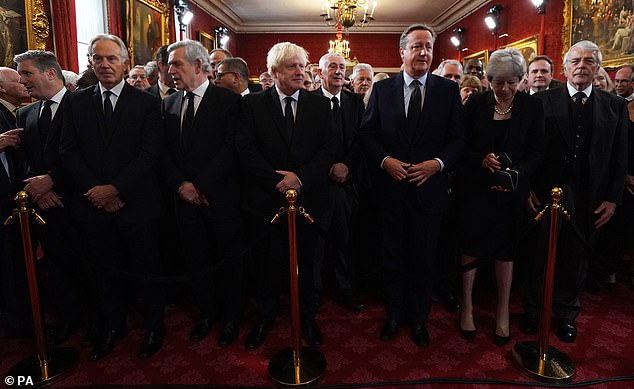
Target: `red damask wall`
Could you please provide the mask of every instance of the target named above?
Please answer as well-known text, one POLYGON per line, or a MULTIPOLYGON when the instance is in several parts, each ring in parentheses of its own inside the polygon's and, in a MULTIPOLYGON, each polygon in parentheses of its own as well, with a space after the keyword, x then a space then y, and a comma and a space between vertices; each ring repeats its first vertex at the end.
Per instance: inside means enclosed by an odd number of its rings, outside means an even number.
MULTIPOLYGON (((214 31, 217 27, 221 27, 223 25, 194 4, 190 1, 189 6, 195 16, 192 20, 189 30, 190 30, 190 39, 197 40, 199 31, 202 31, 214 36, 214 31)), ((230 31, 229 34, 230 38, 227 49, 235 55, 237 47, 237 42, 236 35, 230 31)))

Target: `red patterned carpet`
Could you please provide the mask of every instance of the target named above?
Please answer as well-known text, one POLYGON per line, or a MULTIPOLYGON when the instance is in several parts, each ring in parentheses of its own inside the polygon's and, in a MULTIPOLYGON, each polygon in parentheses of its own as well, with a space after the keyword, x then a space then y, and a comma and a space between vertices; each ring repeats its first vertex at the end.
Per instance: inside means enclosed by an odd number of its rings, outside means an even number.
MULTIPOLYGON (((494 295, 482 291, 476 298, 476 307, 483 307, 475 313, 479 333, 473 342, 464 341, 458 332, 457 315, 445 312, 439 304, 435 304, 428 325, 431 341, 429 348, 417 348, 409 338, 409 328, 403 328, 397 339, 391 342, 380 342, 377 335, 384 316, 381 304, 377 301, 366 301, 368 309, 361 313, 351 313, 326 297, 317 318, 324 334, 325 345, 320 349, 327 359, 327 370, 319 385, 334 388, 380 387, 453 388, 480 388, 526 386, 538 387, 542 385, 522 374, 512 363, 509 355, 514 342, 535 339, 521 334, 517 325, 521 311, 518 297, 514 297, 512 304, 512 342, 499 349, 492 344, 492 331, 494 324, 494 295)), ((100 362, 88 362, 87 351, 80 344, 82 334, 76 334, 68 344, 80 351, 80 362, 72 374, 53 387, 97 388, 102 387, 146 387, 157 388, 180 387, 274 387, 268 376, 267 366, 270 358, 278 351, 290 345, 290 323, 287 310, 278 319, 264 346, 250 353, 244 349, 245 337, 252 323, 253 309, 247 309, 248 322, 243 323, 240 337, 233 345, 221 349, 216 344, 218 328, 204 341, 192 342, 188 339, 194 318, 189 310, 169 305, 166 316, 166 339, 162 350, 149 361, 137 361, 136 351, 142 336, 136 311, 132 311, 129 320, 130 334, 117 344, 113 353, 100 362)), ((599 296, 585 295, 582 306, 582 313, 578 319, 579 335, 576 343, 566 345, 552 335, 551 344, 569 355, 577 367, 573 386, 591 386, 597 388, 634 388, 634 291, 623 281, 613 290, 599 296)), ((0 370, 3 380, 11 367, 34 350, 33 339, 11 340, 0 334, 0 370)))

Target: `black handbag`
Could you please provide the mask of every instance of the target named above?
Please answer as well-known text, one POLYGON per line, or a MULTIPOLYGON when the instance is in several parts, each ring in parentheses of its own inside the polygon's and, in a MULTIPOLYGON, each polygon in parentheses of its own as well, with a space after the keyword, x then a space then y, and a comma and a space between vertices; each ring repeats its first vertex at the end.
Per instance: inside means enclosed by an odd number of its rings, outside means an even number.
POLYGON ((510 191, 514 191, 517 189, 519 174, 517 170, 505 169, 507 170, 497 170, 493 172, 492 181, 492 186, 499 186, 505 189, 510 191))

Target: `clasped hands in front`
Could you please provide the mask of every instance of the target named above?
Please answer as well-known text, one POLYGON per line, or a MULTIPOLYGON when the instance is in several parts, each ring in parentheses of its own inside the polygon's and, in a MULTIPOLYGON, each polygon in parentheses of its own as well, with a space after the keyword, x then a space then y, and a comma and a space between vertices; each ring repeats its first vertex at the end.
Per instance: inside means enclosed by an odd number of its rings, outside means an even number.
POLYGON ((387 157, 383 163, 383 169, 395 180, 400 181, 407 180, 411 183, 415 184, 419 186, 426 182, 428 178, 438 172, 441 168, 440 163, 436 160, 426 160, 416 164, 404 162, 392 157, 387 157))
POLYGON ((95 186, 83 194, 90 201, 92 205, 109 213, 115 212, 123 208, 125 204, 119 196, 119 192, 117 188, 110 184, 105 185, 99 185, 95 186))

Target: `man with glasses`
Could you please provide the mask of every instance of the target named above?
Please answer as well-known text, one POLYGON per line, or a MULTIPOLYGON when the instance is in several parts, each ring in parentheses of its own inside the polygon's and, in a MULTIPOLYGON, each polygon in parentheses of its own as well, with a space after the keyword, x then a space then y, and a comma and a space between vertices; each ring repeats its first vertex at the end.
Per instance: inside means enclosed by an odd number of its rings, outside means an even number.
POLYGON ((216 76, 217 68, 218 64, 223 60, 227 58, 231 58, 233 57, 232 53, 228 50, 220 48, 212 50, 209 54, 210 70, 208 75, 209 79, 213 82, 216 76))
POLYGON ((146 70, 145 72, 145 67, 140 65, 136 65, 130 72, 128 75, 127 82, 134 87, 138 89, 144 90, 150 87, 150 85, 147 79, 146 70))
POLYGON ((241 58, 227 58, 218 64, 216 76, 214 81, 215 85, 228 89, 243 96, 253 91, 250 90, 248 80, 248 68, 246 62, 241 58))
MULTIPOLYGON (((111 352, 116 341, 126 335, 126 299, 122 282, 116 273, 123 270, 148 277, 155 277, 161 274, 161 265, 158 247, 158 221, 163 212, 159 182, 158 163, 162 148, 161 121, 159 99, 126 83, 124 77, 129 61, 127 48, 119 37, 104 34, 93 37, 88 45, 89 61, 99 81, 96 85, 70 95, 65 108, 60 147, 63 163, 75 182, 70 206, 72 216, 78 220, 87 239, 88 252, 95 266, 99 304, 101 312, 101 333, 90 355, 91 360, 101 359, 111 352)), ((138 353, 139 359, 147 359, 160 350, 163 338, 163 319, 165 300, 165 288, 155 283, 137 283, 145 302, 144 323, 145 335, 138 353)))

